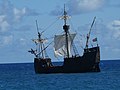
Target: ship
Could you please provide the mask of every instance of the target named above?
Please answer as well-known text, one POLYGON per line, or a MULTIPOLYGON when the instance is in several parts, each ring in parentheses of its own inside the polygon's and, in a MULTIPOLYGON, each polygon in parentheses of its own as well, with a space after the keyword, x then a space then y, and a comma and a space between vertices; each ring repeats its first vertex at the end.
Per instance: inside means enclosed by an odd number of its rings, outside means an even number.
MULTIPOLYGON (((69 19, 69 16, 68 16, 64 5, 64 11, 62 16, 61 19, 63 19, 64 22, 63 27, 64 33, 61 35, 55 35, 54 40, 46 46, 45 45, 46 39, 43 39, 42 36, 43 32, 40 33, 39 30, 37 22, 37 19, 36 22, 37 30, 38 34, 38 38, 36 39, 32 39, 32 40, 35 44, 37 48, 35 50, 31 48, 32 49, 28 51, 33 54, 34 54, 35 58, 34 59, 34 69, 36 74, 42 74, 59 73, 77 73, 94 72, 100 72, 100 65, 99 67, 100 61, 100 46, 98 44, 95 46, 89 47, 89 41, 92 28, 95 22, 96 17, 94 17, 94 18, 89 31, 87 35, 86 36, 86 42, 85 46, 83 50, 83 54, 81 56, 79 55, 74 43, 74 39, 76 35, 76 33, 72 33, 72 35, 69 30, 70 29, 70 25, 67 24, 67 20, 69 19), (50 58, 49 57, 46 50, 49 46, 49 45, 54 42, 54 51, 55 55, 58 55, 63 56, 63 65, 53 65, 52 59, 50 58), (73 55, 71 52, 72 51, 75 53, 73 55), (71 49, 72 47, 72 50, 71 49)), ((97 41, 97 38, 96 38, 92 41, 97 41)))

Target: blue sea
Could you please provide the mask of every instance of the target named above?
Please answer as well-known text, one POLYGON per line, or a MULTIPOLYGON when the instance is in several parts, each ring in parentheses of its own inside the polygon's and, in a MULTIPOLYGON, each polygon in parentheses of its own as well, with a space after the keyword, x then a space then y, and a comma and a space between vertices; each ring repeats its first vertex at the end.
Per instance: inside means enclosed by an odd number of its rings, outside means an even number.
MULTIPOLYGON (((34 69, 33 63, 23 63, 5 64, 0 64, 0 90, 120 90, 120 60, 104 60, 106 61, 101 61, 100 65, 101 71, 102 72, 96 73, 80 73, 62 74, 64 73, 56 74, 35 74, 34 69)), ((56 63, 59 64, 61 63, 56 63)))

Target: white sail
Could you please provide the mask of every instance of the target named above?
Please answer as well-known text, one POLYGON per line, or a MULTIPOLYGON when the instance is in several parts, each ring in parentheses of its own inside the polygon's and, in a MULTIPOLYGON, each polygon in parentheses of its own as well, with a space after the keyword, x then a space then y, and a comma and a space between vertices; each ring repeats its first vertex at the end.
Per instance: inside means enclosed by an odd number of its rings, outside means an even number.
MULTIPOLYGON (((61 35, 55 35, 54 40, 54 50, 55 56, 66 56, 67 55, 66 42, 65 34, 61 35)), ((76 35, 77 34, 72 34, 68 35, 68 45, 69 53, 71 56, 71 45, 76 35)))

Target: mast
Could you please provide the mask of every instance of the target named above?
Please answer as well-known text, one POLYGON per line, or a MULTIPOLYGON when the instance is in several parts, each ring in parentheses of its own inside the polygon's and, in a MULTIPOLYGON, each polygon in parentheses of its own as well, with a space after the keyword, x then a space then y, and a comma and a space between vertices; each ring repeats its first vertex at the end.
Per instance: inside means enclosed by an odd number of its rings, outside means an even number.
MULTIPOLYGON (((41 32, 40 34, 37 21, 36 19, 36 24, 38 35, 38 41, 40 42, 38 46, 38 51, 39 54, 40 53, 40 51, 42 51, 41 54, 43 59, 44 57, 44 55, 43 50, 42 52, 43 48, 43 41, 42 43, 41 32)), ((37 55, 39 56, 40 59, 40 54, 37 55)))
POLYGON ((43 59, 48 57, 47 53, 46 52, 47 47, 52 43, 52 42, 46 47, 45 48, 44 44, 46 41, 47 40, 42 38, 42 34, 43 32, 40 33, 39 30, 38 24, 36 19, 36 25, 37 29, 38 37, 37 39, 32 39, 32 40, 36 45, 37 46, 36 50, 34 50, 31 48, 32 49, 27 52, 31 52, 29 53, 34 54, 36 58, 42 58, 43 59))
POLYGON ((67 54, 67 58, 69 58, 69 54, 68 41, 68 34, 69 30, 68 32, 69 28, 69 25, 66 24, 66 22, 68 18, 67 13, 65 9, 65 4, 64 7, 64 16, 63 14, 64 23, 63 27, 65 34, 66 44, 67 54))
POLYGON ((91 25, 89 33, 87 34, 87 38, 86 45, 85 49, 88 49, 88 43, 90 36, 92 28, 95 22, 96 17, 95 16, 91 25))

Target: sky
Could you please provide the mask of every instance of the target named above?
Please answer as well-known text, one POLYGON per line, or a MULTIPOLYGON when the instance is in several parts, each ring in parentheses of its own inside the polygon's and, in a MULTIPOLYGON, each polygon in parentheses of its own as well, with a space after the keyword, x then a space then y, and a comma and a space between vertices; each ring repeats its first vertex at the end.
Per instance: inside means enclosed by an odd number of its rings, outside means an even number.
MULTIPOLYGON (((37 38, 37 33, 35 21, 37 20, 38 22, 39 30, 41 31, 45 31, 43 37, 45 38, 49 38, 54 37, 55 34, 58 34, 63 32, 62 28, 63 22, 63 21, 59 19, 63 14, 64 3, 66 6, 66 10, 67 12, 70 16, 71 17, 69 21, 72 25, 70 31, 74 32, 74 31, 78 33, 79 37, 78 38, 75 42, 79 48, 81 44, 84 47, 85 40, 81 38, 83 37, 80 35, 87 35, 88 32, 93 19, 96 15, 96 20, 94 25, 92 29, 91 37, 93 38, 92 35, 97 36, 100 47, 101 60, 111 60, 120 59, 120 11, 119 13, 120 7, 120 0, 67 0, 0 0, 0 63, 16 63, 33 62, 33 60, 34 56, 27 52, 30 48, 34 48, 35 46, 31 39, 36 38, 37 38), (79 45, 79 39, 81 43, 79 45)), ((50 52, 53 52, 53 43, 48 49, 48 54, 52 59, 54 55, 50 52)), ((84 50, 80 49, 80 54, 82 54, 84 50)), ((50 39, 48 43, 52 41, 54 39, 50 39)), ((53 59, 54 62, 57 59, 53 59)))

